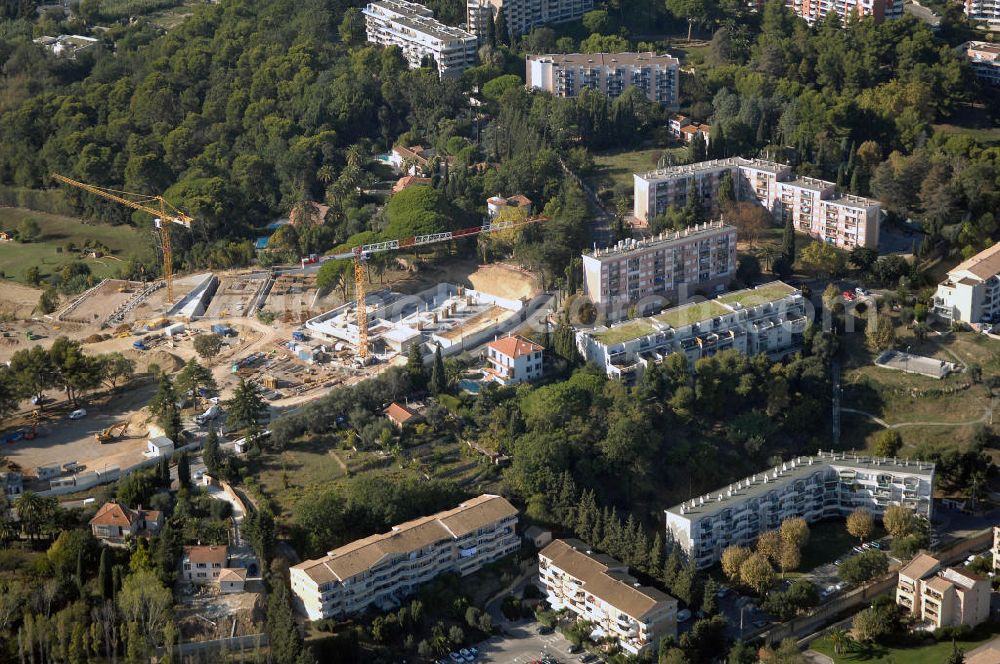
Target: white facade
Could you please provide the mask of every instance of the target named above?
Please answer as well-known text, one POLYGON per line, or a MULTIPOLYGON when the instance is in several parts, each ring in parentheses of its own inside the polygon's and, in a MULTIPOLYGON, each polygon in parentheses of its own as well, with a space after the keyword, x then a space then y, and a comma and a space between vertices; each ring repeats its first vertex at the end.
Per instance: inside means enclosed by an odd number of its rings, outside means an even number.
POLYGON ((775 356, 790 352, 800 347, 807 322, 804 299, 798 290, 782 282, 773 282, 756 288, 726 294, 716 299, 687 304, 649 317, 633 319, 609 327, 581 330, 576 333, 578 349, 588 362, 593 362, 604 370, 608 376, 633 384, 639 380, 647 366, 661 362, 672 353, 684 353, 691 367, 698 358, 711 356, 722 350, 733 349, 748 355, 763 353, 775 356))
POLYGON ((497 12, 503 11, 508 31, 515 37, 528 33, 534 27, 549 24, 556 24, 579 19, 584 13, 593 9, 594 5, 593 0, 467 0, 467 28, 481 40, 488 34, 488 23, 495 22, 497 12))
POLYGON ((963 262, 947 273, 946 279, 939 284, 933 300, 933 313, 947 320, 969 323, 1000 323, 1000 242, 963 262))
POLYGON ((455 77, 477 62, 477 41, 475 36, 463 30, 445 25, 433 18, 433 12, 422 5, 404 0, 378 0, 367 5, 363 12, 366 17, 367 41, 384 46, 400 46, 411 68, 419 67, 426 56, 433 56, 441 77, 455 77))
POLYGON ((858 246, 878 249, 880 204, 874 200, 837 192, 835 183, 811 178, 794 178, 791 166, 765 160, 734 157, 666 168, 634 176, 634 217, 647 223, 652 217, 664 214, 670 206, 684 207, 692 183, 706 210, 717 208, 720 184, 727 175, 732 178, 737 200, 755 201, 768 209, 779 223, 791 217, 795 230, 846 250, 858 246))
POLYGON ((615 640, 621 648, 633 656, 656 650, 660 640, 666 637, 677 638, 677 600, 654 588, 640 585, 630 574, 627 566, 609 556, 592 552, 582 541, 574 539, 560 539, 552 542, 539 553, 539 579, 547 595, 547 600, 554 610, 569 610, 579 619, 593 622, 600 633, 615 640))
POLYGON ((964 0, 964 6, 965 12, 968 18, 971 22, 979 23, 990 29, 994 30, 1000 28, 1000 0, 964 0))
POLYGON ((329 552, 325 557, 300 563, 290 568, 290 582, 297 608, 312 620, 355 614, 372 605, 387 609, 393 608, 419 586, 446 572, 465 576, 517 550, 521 541, 515 532, 518 511, 501 496, 485 494, 461 504, 457 508, 395 526, 391 531, 356 541, 329 552))
POLYGON ((833 12, 838 13, 843 23, 854 13, 860 18, 869 16, 873 17, 877 23, 885 19, 897 19, 902 17, 904 5, 904 0, 785 0, 785 4, 797 15, 804 19, 811 25, 833 12))
POLYGON ((667 54, 625 52, 621 53, 554 54, 530 55, 526 56, 526 79, 528 88, 548 92, 559 97, 575 97, 585 89, 601 91, 611 98, 617 98, 630 86, 638 89, 650 100, 675 109, 678 104, 679 60, 667 54))
POLYGON ((721 559, 722 552, 730 545, 748 546, 762 533, 779 527, 785 518, 802 517, 811 522, 828 517, 845 516, 855 509, 864 507, 878 516, 890 505, 902 505, 913 509, 916 514, 931 520, 934 464, 891 458, 861 457, 839 453, 820 453, 815 456, 800 457, 666 510, 666 533, 699 568, 708 567, 721 559))
POLYGON ((964 44, 962 49, 978 79, 986 85, 995 86, 1000 86, 1000 45, 984 42, 975 41, 964 44))
POLYGON ((737 264, 736 255, 737 233, 735 228, 719 222, 713 222, 643 240, 624 240, 610 248, 595 250, 582 256, 584 294, 596 305, 626 304, 653 294, 663 293, 675 297, 685 288, 692 292, 699 290, 709 293, 723 288, 735 275, 737 264))
POLYGON ((528 382, 542 377, 544 372, 543 347, 517 335, 510 335, 486 344, 485 354, 488 365, 484 371, 485 377, 501 385, 511 385, 523 382, 528 382))
POLYGON ((173 441, 169 438, 164 436, 147 439, 147 455, 155 457, 168 456, 172 455, 175 446, 173 441))

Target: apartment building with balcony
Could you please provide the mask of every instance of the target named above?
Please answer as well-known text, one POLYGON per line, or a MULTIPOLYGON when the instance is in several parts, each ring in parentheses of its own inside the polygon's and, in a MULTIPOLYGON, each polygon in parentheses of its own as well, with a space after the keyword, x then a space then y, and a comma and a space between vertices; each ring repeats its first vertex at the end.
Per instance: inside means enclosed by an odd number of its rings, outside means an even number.
POLYGON ((506 386, 536 380, 544 375, 543 347, 519 335, 510 334, 507 336, 493 341, 485 345, 485 357, 488 365, 484 368, 484 379, 506 386))
POLYGON ((419 68, 427 55, 433 57, 441 77, 457 77, 467 68, 476 65, 478 45, 476 37, 469 32, 443 24, 434 19, 432 11, 422 5, 404 0, 378 0, 367 5, 363 11, 366 18, 367 41, 384 46, 399 46, 410 67, 419 68))
POLYGON ((508 501, 497 495, 485 494, 460 504, 456 508, 394 526, 391 531, 355 541, 331 551, 322 558, 305 561, 290 568, 291 587, 297 608, 312 620, 356 614, 373 605, 383 609, 393 608, 419 586, 446 572, 469 575, 489 563, 515 552, 521 543, 515 531, 518 512, 508 501))
POLYGON ((801 517, 810 522, 832 517, 842 517, 862 507, 879 516, 889 505, 901 505, 911 508, 916 514, 929 520, 933 514, 931 499, 935 465, 903 459, 855 456, 844 453, 821 452, 816 455, 798 457, 707 494, 683 502, 666 510, 667 539, 678 544, 686 556, 700 568, 705 568, 720 560, 723 551, 730 545, 750 546, 763 532, 777 528, 785 518, 801 517))
POLYGON ((962 625, 975 626, 989 619, 992 588, 989 580, 963 569, 942 567, 940 561, 930 555, 922 553, 901 569, 898 577, 896 597, 897 604, 930 629, 962 625))
POLYGON ((671 233, 664 233, 646 240, 624 240, 607 249, 598 249, 582 255, 584 294, 596 305, 604 307, 632 302, 649 295, 662 294, 675 299, 698 290, 709 293, 722 289, 735 276, 737 231, 734 227, 718 222, 708 222, 702 225, 671 233))
POLYGON ((583 356, 604 370, 608 376, 632 385, 638 382, 649 365, 661 362, 672 353, 683 353, 691 366, 700 358, 713 355, 723 350, 732 349, 747 355, 763 353, 776 357, 792 352, 801 346, 804 331, 807 325, 806 302, 799 290, 779 281, 749 289, 732 292, 713 299, 679 306, 648 317, 632 319, 609 327, 604 326, 577 331, 577 346, 583 356))
POLYGON ((948 272, 946 278, 938 286, 933 299, 932 312, 943 319, 968 323, 1000 323, 1000 242, 964 261, 948 272))
POLYGON ((902 17, 904 8, 904 0, 785 0, 785 4, 794 13, 812 25, 832 12, 836 12, 844 22, 853 14, 860 18, 871 16, 877 22, 881 22, 886 19, 897 19, 902 17))
POLYGON ((733 179, 737 200, 756 202, 769 210, 776 221, 782 224, 791 217, 795 230, 847 250, 859 246, 877 249, 881 210, 878 201, 837 192, 835 183, 811 178, 795 178, 790 166, 765 160, 734 157, 665 168, 634 176, 634 217, 647 223, 652 217, 664 214, 670 206, 684 207, 692 183, 706 210, 717 210, 719 187, 726 174, 733 179))
POLYGON ((1000 0, 964 0, 964 11, 970 21, 992 30, 1000 29, 1000 0))
POLYGON ((619 97, 629 86, 637 88, 650 100, 671 108, 677 108, 678 102, 679 60, 668 54, 659 55, 654 52, 623 52, 621 53, 551 54, 527 55, 526 60, 526 79, 528 88, 548 92, 559 97, 575 97, 585 89, 598 90, 613 98, 619 97))
POLYGON ((610 556, 593 552, 585 543, 576 539, 557 539, 539 552, 539 579, 545 590, 549 604, 556 610, 566 609, 582 620, 592 621, 603 636, 613 638, 623 650, 634 656, 656 651, 659 641, 665 637, 677 638, 677 600, 655 588, 643 586, 629 574, 628 567, 610 556))
MULTIPOLYGON (((990 86, 1000 86, 1000 44, 978 41, 970 41, 960 47, 970 64, 977 78, 983 83, 990 86)), ((997 26, 1000 27, 1000 21, 997 26)))
POLYGON ((520 36, 529 32, 536 26, 552 25, 580 19, 584 13, 594 8, 594 0, 467 0, 467 28, 482 41, 488 33, 490 23, 495 24, 497 13, 502 11, 509 34, 508 38, 520 36))

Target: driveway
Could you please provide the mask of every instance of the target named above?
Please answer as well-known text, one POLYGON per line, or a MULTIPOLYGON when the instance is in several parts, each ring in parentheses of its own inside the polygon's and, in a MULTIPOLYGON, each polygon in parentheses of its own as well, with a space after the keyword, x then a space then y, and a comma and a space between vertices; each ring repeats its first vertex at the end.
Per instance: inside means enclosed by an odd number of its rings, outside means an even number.
POLYGON ((516 623, 508 623, 504 628, 504 634, 495 636, 477 645, 480 651, 480 655, 477 661, 510 664, 529 664, 545 655, 551 656, 561 663, 578 663, 585 653, 572 654, 569 652, 570 642, 558 632, 543 635, 538 633, 539 623, 527 621, 516 623))

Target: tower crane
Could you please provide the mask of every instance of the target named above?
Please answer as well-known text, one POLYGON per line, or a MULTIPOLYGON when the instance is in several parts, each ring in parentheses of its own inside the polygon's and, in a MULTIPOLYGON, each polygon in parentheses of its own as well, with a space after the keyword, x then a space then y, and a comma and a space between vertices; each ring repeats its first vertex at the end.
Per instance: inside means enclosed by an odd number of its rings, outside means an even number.
POLYGON ((147 195, 115 190, 83 183, 53 172, 52 177, 61 182, 137 210, 143 211, 153 216, 155 225, 158 230, 163 254, 163 270, 167 293, 166 300, 168 304, 173 303, 173 279, 172 250, 168 222, 178 224, 190 230, 193 218, 182 212, 159 195, 147 195))
POLYGON ((537 216, 519 220, 500 221, 453 231, 408 237, 403 239, 389 240, 357 246, 340 253, 324 257, 321 261, 334 260, 353 260, 357 323, 359 332, 358 352, 363 362, 369 357, 368 340, 368 315, 365 301, 366 297, 364 264, 369 256, 373 254, 411 248, 519 228, 531 224, 548 220, 546 216, 537 216))

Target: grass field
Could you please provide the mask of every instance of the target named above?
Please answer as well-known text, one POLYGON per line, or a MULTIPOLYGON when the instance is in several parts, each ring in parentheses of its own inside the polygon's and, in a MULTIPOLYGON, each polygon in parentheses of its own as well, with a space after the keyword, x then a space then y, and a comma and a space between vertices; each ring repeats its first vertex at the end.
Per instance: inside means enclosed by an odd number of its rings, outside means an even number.
POLYGON ((0 208, 0 229, 12 231, 26 218, 34 219, 40 226, 42 233, 38 240, 30 243, 8 242, 0 243, 0 268, 7 277, 23 282, 25 270, 30 266, 38 266, 43 278, 55 272, 64 264, 78 260, 84 260, 95 276, 102 278, 110 276, 131 256, 142 255, 152 250, 152 239, 143 235, 130 226, 118 226, 87 224, 77 219, 17 208, 0 208), (86 240, 98 241, 112 250, 112 255, 97 259, 80 259, 78 253, 56 253, 56 248, 71 242, 81 247, 86 240))
MULTIPOLYGON (((873 355, 865 346, 863 330, 859 325, 856 332, 843 335, 841 339, 845 360, 843 367, 843 406, 874 414, 891 425, 897 425, 904 443, 904 455, 915 446, 925 443, 961 445, 968 440, 992 403, 985 386, 972 384, 967 373, 953 374, 941 380, 884 369, 872 365, 873 355), (918 424, 927 422, 954 425, 950 426, 929 426, 918 424)), ((897 328, 900 348, 909 347, 911 353, 963 364, 979 363, 984 376, 995 375, 1000 371, 1000 342, 971 332, 935 334, 920 343, 908 330, 897 328)), ((844 413, 843 443, 846 447, 862 449, 870 445, 882 427, 858 414, 844 413)))
MULTIPOLYGON (((862 662, 869 664, 943 664, 951 653, 954 646, 950 640, 931 645, 904 647, 890 647, 874 644, 868 645, 852 644, 848 652, 836 655, 829 637, 824 637, 812 643, 810 648, 831 658, 835 664, 851 664, 862 662)), ((994 625, 991 634, 983 638, 963 639, 956 639, 955 644, 967 653, 993 639, 1000 630, 1000 625, 994 625)))
POLYGON ((595 169, 594 174, 587 178, 588 182, 597 190, 606 189, 623 189, 631 192, 633 184, 633 174, 645 172, 655 169, 661 156, 666 152, 672 154, 677 162, 683 161, 687 151, 686 147, 662 148, 611 151, 594 155, 595 169))

